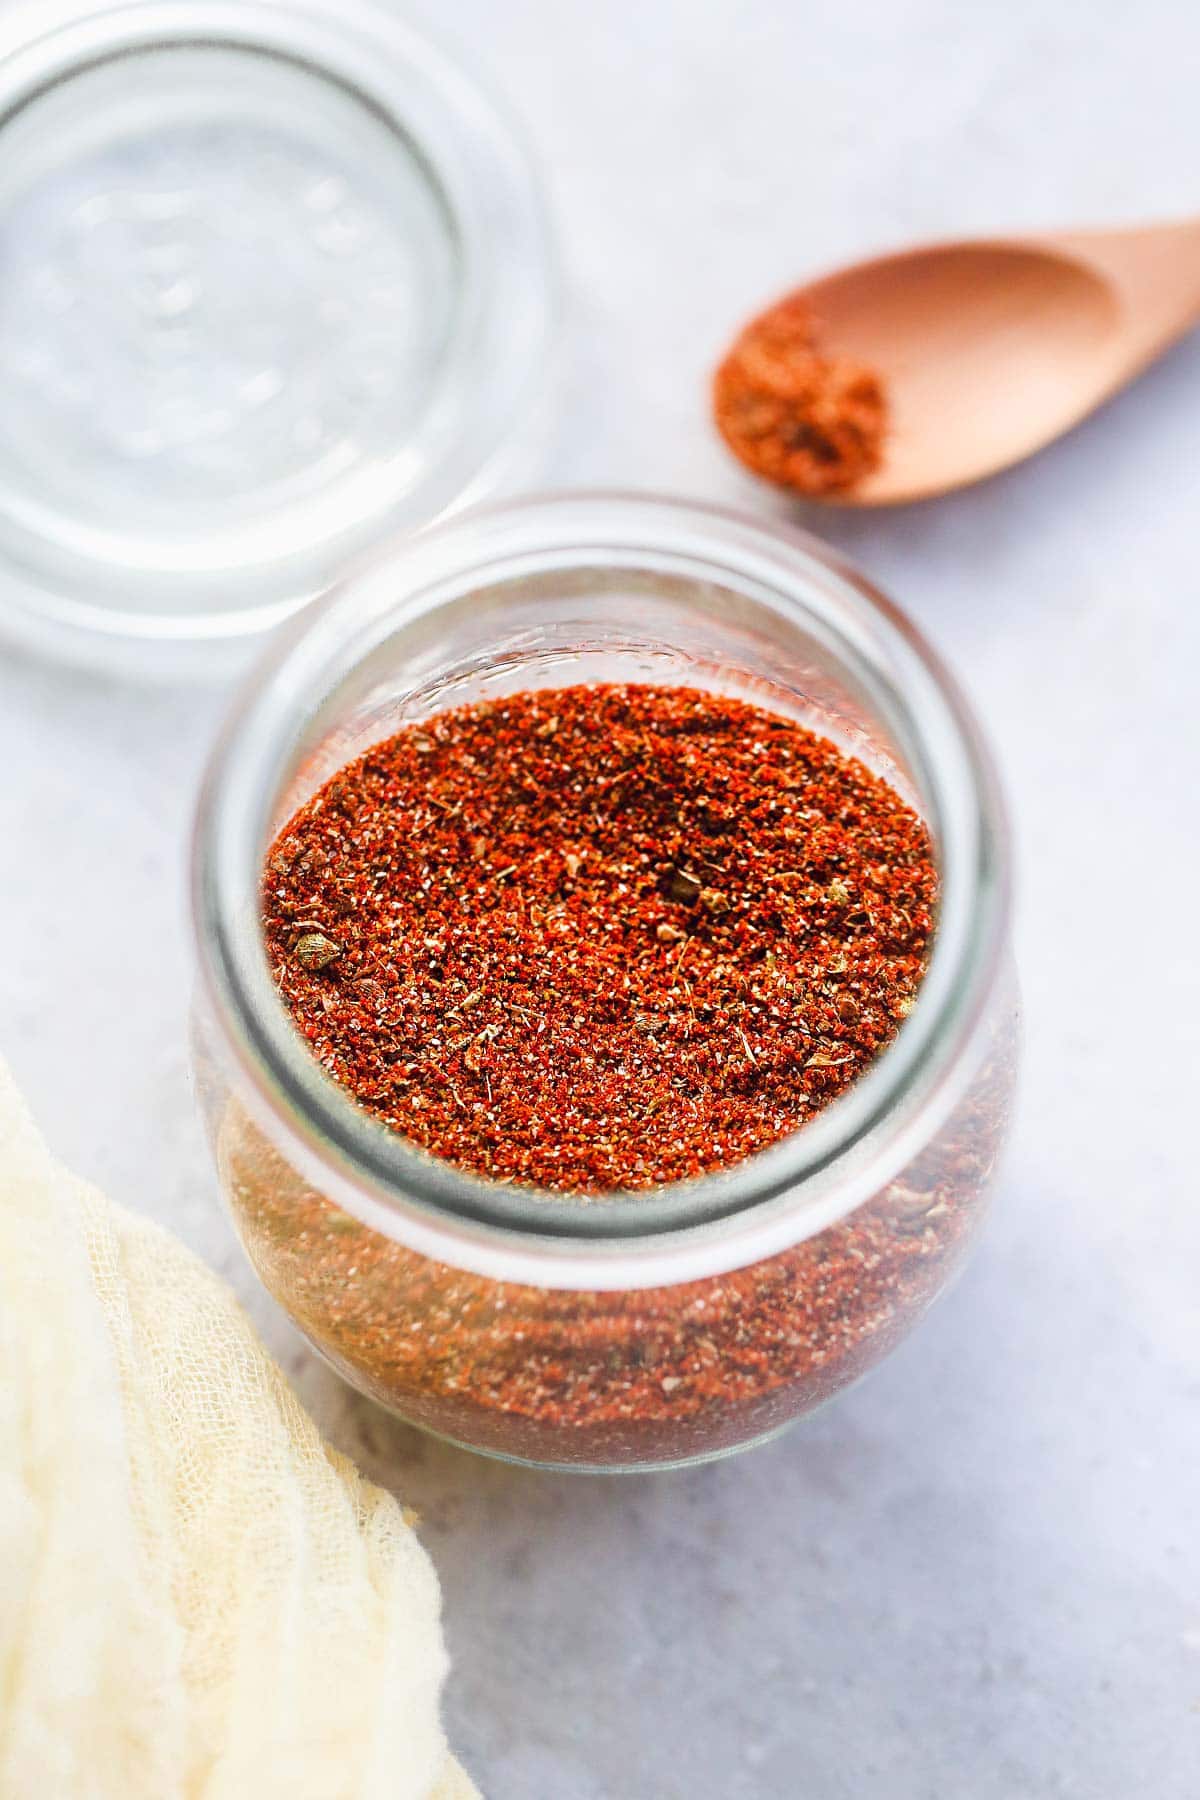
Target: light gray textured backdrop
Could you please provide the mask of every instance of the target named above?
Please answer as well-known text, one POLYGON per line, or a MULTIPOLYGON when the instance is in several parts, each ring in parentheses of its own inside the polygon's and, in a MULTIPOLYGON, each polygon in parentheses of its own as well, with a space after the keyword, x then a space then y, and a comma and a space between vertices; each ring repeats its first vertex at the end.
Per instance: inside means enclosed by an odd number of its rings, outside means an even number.
MULTIPOLYGON (((181 871, 194 787, 225 698, 220 691, 136 690, 5 655, 0 666, 0 1039, 57 1150, 120 1198, 170 1224, 233 1280, 334 1440, 420 1508, 444 1584, 454 1671, 447 1704, 453 1739, 491 1800, 1021 1800, 1024 1796, 1188 1800, 1200 1790, 1200 1516, 1196 1134, 1200 1031, 1197 670, 1200 666, 1200 342, 1183 347, 1102 416, 1029 466, 948 502, 884 516, 817 520, 906 606, 965 677, 999 748, 1016 822, 1028 1046, 1018 1131, 986 1242, 962 1283, 887 1366, 841 1403, 749 1459, 652 1479, 589 1482, 513 1471, 435 1446, 354 1399, 308 1356, 251 1278, 219 1210, 189 1088, 184 1041, 190 979, 181 871)), ((1198 207, 1200 14, 1183 0, 1077 4, 766 0, 449 0, 435 15, 513 100, 544 166, 565 239, 574 306, 575 361, 552 481, 648 485, 782 512, 723 458, 705 419, 705 375, 728 330, 750 309, 818 266, 914 237, 1177 214, 1198 207)))

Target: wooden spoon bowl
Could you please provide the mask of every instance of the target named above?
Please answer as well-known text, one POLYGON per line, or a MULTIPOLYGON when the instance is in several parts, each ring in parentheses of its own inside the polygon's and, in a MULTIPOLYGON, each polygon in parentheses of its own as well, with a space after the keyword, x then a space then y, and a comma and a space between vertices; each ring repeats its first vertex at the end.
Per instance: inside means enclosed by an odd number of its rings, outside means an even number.
POLYGON ((854 265, 822 277, 804 288, 824 347, 877 370, 888 387, 889 426, 883 464, 858 484, 820 497, 841 506, 887 505, 934 496, 996 473, 1035 452, 1079 422, 1195 324, 1200 316, 1200 221, 1125 231, 1064 234, 1039 239, 963 242, 918 248, 854 265))

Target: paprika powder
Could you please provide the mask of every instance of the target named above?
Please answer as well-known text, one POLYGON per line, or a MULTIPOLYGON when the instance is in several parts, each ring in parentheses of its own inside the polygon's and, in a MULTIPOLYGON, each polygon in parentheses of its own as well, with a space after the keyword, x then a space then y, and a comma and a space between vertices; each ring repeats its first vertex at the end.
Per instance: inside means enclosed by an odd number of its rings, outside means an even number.
POLYGON ((794 294, 771 306, 743 329, 716 371, 713 386, 713 408, 716 425, 727 446, 751 472, 802 495, 820 497, 852 488, 881 465, 887 422, 887 399, 879 373, 850 359, 823 351, 808 301, 794 294))
POLYGON ((375 746, 325 784, 275 840, 263 882, 264 927, 278 990, 318 1061, 368 1111, 428 1150, 478 1175, 566 1192, 644 1189, 714 1171, 798 1129, 856 1079, 894 1035, 917 993, 932 924, 937 883, 925 826, 885 781, 797 722, 739 700, 683 687, 588 685, 517 695, 436 715, 375 746))

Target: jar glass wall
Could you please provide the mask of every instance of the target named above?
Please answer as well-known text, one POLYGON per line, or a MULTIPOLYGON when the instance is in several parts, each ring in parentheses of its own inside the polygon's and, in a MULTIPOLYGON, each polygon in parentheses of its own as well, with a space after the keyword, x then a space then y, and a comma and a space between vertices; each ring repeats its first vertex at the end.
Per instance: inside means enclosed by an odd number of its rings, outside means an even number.
POLYGON ((196 1019, 196 1061, 222 1188, 255 1269, 307 1336, 353 1384, 416 1423, 486 1452, 544 1464, 608 1469, 652 1466, 722 1454, 778 1430, 874 1365, 945 1286, 972 1240, 1007 1121, 1014 1074, 1014 1008, 1006 945, 1007 851, 991 767, 964 704, 945 672, 891 606, 814 542, 711 511, 637 498, 564 496, 468 516, 409 542, 355 578, 275 646, 229 723, 204 790, 196 839, 195 898, 201 977, 196 1019), (940 902, 932 955, 914 1010, 868 1073, 800 1132, 721 1173, 647 1193, 573 1197, 486 1182, 439 1162, 369 1118, 318 1068, 285 1014, 270 977, 258 918, 262 865, 277 828, 340 766, 402 726, 459 703, 598 680, 687 685, 749 700, 819 730, 888 779, 925 819, 939 864, 940 902))

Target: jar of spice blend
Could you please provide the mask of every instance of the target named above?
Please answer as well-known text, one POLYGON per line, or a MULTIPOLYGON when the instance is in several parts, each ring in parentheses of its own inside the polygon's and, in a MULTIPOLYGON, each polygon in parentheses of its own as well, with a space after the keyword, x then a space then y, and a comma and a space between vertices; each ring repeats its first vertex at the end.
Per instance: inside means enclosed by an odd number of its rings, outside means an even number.
POLYGON ((223 672, 261 634, 326 590, 353 558, 405 531, 529 480, 541 465, 554 413, 560 304, 556 246, 536 173, 506 112, 459 63, 380 0, 11 0, 0 12, 0 259, 0 377, 9 400, 0 429, 0 633, 77 661, 153 673, 223 672))
POLYGON ((991 764, 961 695, 907 621, 860 577, 814 541, 711 510, 631 496, 564 496, 466 516, 411 540, 351 580, 280 639, 228 723, 201 798, 193 877, 201 978, 194 1035, 200 1086, 224 1196, 256 1272, 309 1339, 356 1387, 418 1425, 480 1451, 532 1464, 611 1471, 702 1461, 769 1437, 878 1363, 950 1281, 974 1238, 1011 1107, 1016 1012, 1007 943, 1008 849, 991 764), (572 806, 569 843, 511 839, 537 811, 542 768, 572 806), (462 915, 492 934, 480 977, 448 921, 462 915), (597 1015, 561 1018, 577 971, 597 1015), (396 810, 364 814, 360 796, 371 781, 396 810), (756 869, 756 905, 741 907, 737 870, 756 869), (607 1056, 611 1117, 593 1098, 607 1056))

